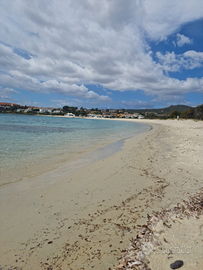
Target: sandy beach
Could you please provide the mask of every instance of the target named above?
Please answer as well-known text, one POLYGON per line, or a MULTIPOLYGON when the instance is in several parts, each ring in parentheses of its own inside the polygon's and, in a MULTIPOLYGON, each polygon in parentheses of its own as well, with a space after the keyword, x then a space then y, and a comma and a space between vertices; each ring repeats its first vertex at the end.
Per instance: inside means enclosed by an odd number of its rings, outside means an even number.
MULTIPOLYGON (((186 120, 129 120, 150 124, 153 128, 149 131, 126 140, 122 151, 88 165, 78 167, 76 162, 70 173, 70 163, 36 177, 0 188, 0 269, 6 270, 11 269, 25 270, 34 269, 60 269, 85 270, 94 269, 98 270, 109 269, 129 269, 116 267, 129 245, 129 239, 135 238, 141 227, 146 223, 149 216, 164 209, 172 209, 183 201, 187 201, 203 188, 203 121, 186 120)), ((165 226, 160 221, 155 229, 160 232, 160 240, 167 245, 184 245, 192 248, 189 254, 176 253, 169 256, 167 252, 150 252, 147 257, 150 269, 171 269, 170 264, 177 260, 182 260, 184 264, 181 269, 203 269, 202 253, 203 249, 203 219, 201 215, 199 217, 183 218, 170 227, 165 226)))

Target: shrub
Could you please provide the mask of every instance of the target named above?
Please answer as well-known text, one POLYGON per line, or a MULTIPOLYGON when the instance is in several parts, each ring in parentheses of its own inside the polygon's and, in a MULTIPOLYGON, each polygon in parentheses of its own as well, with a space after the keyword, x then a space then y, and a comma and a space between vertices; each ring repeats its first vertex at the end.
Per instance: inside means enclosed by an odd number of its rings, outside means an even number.
POLYGON ((180 116, 180 112, 176 110, 174 110, 170 113, 169 117, 172 118, 177 118, 177 116, 180 116))

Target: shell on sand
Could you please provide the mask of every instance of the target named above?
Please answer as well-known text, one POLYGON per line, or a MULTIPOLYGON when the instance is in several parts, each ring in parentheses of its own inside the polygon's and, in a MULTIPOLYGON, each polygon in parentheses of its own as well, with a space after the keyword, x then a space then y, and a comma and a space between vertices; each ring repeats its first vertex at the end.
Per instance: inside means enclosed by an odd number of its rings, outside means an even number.
POLYGON ((128 270, 132 269, 143 270, 151 270, 148 266, 149 260, 148 262, 147 256, 151 254, 160 243, 159 240, 159 236, 161 232, 156 232, 155 229, 158 222, 162 220, 164 225, 170 228, 172 220, 175 218, 184 219, 182 218, 188 217, 186 218, 194 217, 198 218, 201 215, 203 215, 203 189, 200 189, 200 192, 196 193, 193 197, 190 197, 189 201, 183 201, 173 208, 167 209, 163 209, 162 211, 153 213, 153 215, 149 215, 146 224, 141 227, 136 237, 131 239, 129 245, 121 259, 119 260, 119 264, 113 268, 116 270, 124 269, 128 270))

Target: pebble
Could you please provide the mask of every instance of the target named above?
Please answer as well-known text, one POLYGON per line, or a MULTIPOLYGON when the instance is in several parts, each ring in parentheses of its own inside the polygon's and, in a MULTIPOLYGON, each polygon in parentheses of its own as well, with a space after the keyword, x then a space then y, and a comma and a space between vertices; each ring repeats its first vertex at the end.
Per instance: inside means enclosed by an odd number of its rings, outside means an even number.
POLYGON ((176 261, 170 265, 171 269, 177 269, 183 266, 183 264, 184 264, 182 260, 178 260, 176 261))

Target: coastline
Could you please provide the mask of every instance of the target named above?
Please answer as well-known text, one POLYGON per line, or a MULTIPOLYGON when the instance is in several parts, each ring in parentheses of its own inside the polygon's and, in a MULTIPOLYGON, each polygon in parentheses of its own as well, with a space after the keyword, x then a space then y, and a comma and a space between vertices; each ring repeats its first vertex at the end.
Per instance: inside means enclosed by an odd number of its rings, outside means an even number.
POLYGON ((10 269, 17 267, 21 269, 108 269, 117 264, 117 260, 129 244, 129 238, 135 237, 140 226, 146 223, 147 215, 155 211, 160 211, 162 207, 173 207, 182 200, 187 200, 191 194, 195 194, 202 185, 202 169, 203 159, 201 151, 201 143, 203 139, 203 122, 167 120, 138 120, 137 121, 152 125, 153 129, 126 140, 122 150, 106 158, 80 168, 68 175, 66 166, 44 174, 31 181, 22 181, 6 187, 0 192, 1 220, 1 269, 10 269))
MULTIPOLYGON (((7 125, 1 127, 1 151, 2 149, 0 176, 0 189, 4 186, 40 175, 44 173, 58 168, 69 162, 76 161, 83 158, 90 157, 92 152, 96 149, 100 152, 104 152, 102 148, 106 145, 109 145, 107 152, 114 147, 112 143, 124 138, 130 137, 136 134, 140 129, 139 125, 121 121, 112 123, 105 121, 100 122, 96 121, 89 121, 85 119, 79 119, 75 120, 69 119, 55 119, 50 121, 50 117, 40 119, 34 115, 31 126, 29 121, 23 115, 22 118, 18 116, 15 119, 6 117, 0 120, 3 125, 6 119, 9 127, 7 132, 7 125), (16 132, 10 132, 9 129, 15 128, 14 126, 8 124, 13 121, 16 123, 16 132), (41 126, 45 125, 44 130, 41 126), (25 124, 21 125, 24 120, 25 124), (129 128, 129 132, 125 131, 129 128)), ((141 129, 147 130, 149 126, 141 124, 141 129)))

